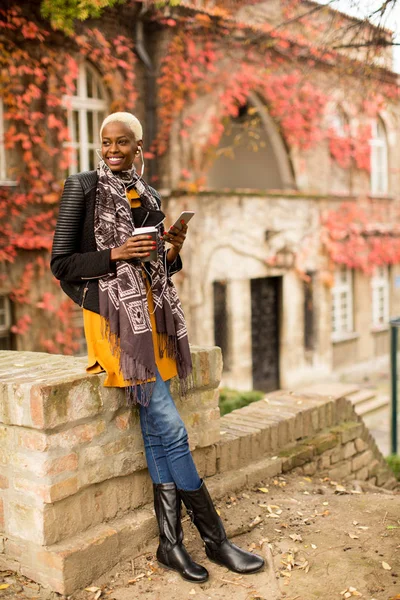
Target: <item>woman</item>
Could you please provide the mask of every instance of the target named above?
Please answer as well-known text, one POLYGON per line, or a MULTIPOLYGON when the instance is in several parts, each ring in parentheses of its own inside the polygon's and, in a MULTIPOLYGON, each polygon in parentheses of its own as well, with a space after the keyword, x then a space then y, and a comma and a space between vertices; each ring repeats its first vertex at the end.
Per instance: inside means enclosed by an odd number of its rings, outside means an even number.
POLYGON ((105 386, 125 387, 129 402, 139 405, 141 427, 149 472, 153 482, 155 510, 160 532, 157 559, 162 566, 178 571, 186 580, 202 583, 208 579, 208 571, 192 560, 184 547, 180 515, 181 498, 204 541, 207 556, 217 563, 239 573, 252 573, 262 568, 264 559, 239 548, 230 542, 204 483, 199 477, 189 449, 187 432, 175 406, 169 390, 171 378, 178 375, 183 393, 187 388, 192 368, 186 326, 178 296, 170 277, 181 268, 179 253, 185 240, 187 226, 165 232, 162 223, 164 216, 160 209, 160 196, 138 174, 134 165, 135 156, 142 153, 142 127, 137 118, 129 113, 113 113, 106 118, 100 130, 102 158, 96 170, 69 176, 65 183, 54 240, 51 263, 52 271, 69 297, 82 306, 89 359, 88 372, 107 371, 105 386), (157 242, 152 242, 148 235, 133 235, 136 228, 145 224, 156 226, 159 233, 157 242), (145 262, 153 248, 157 249, 157 261, 145 262), (165 241, 172 245, 165 251, 165 241))

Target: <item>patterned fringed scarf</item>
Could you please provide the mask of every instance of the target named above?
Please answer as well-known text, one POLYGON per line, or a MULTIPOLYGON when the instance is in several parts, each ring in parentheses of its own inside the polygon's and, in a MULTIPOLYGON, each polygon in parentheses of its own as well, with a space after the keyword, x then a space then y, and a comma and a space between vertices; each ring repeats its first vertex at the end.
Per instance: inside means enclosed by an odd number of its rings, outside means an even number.
MULTIPOLYGON (((143 278, 141 265, 123 261, 116 261, 116 273, 107 275, 99 280, 99 296, 100 314, 104 321, 106 333, 113 353, 118 355, 122 376, 131 384, 126 388, 129 404, 139 403, 145 406, 150 402, 153 386, 148 380, 155 377, 156 367, 145 284, 143 278)), ((135 228, 132 217, 130 203, 126 195, 126 188, 134 188, 140 197, 142 206, 149 209, 158 209, 158 205, 151 193, 148 186, 138 175, 134 167, 130 170, 114 174, 104 162, 100 161, 97 171, 98 177, 95 212, 95 236, 98 251, 121 246, 133 233, 135 228)), ((180 381, 181 393, 185 394, 190 386, 192 366, 185 319, 175 286, 167 277, 164 266, 165 243, 162 239, 163 225, 158 238, 158 259, 150 263, 156 326, 161 353, 176 359, 178 374, 180 381)))

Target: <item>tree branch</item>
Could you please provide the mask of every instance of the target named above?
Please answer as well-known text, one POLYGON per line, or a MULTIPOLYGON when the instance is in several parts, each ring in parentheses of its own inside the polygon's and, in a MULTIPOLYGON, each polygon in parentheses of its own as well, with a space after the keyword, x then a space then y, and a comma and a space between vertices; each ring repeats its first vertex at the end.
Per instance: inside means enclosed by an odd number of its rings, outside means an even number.
POLYGON ((354 48, 373 47, 381 47, 396 46, 400 46, 400 42, 393 42, 385 40, 379 39, 381 40, 372 40, 361 43, 353 43, 337 45, 332 47, 332 49, 354 48))
POLYGON ((277 25, 273 30, 274 31, 282 27, 284 27, 294 22, 299 21, 305 17, 306 17, 316 12, 318 12, 327 7, 335 1, 336 0, 329 0, 328 4, 323 4, 316 6, 309 10, 301 14, 291 18, 277 25))

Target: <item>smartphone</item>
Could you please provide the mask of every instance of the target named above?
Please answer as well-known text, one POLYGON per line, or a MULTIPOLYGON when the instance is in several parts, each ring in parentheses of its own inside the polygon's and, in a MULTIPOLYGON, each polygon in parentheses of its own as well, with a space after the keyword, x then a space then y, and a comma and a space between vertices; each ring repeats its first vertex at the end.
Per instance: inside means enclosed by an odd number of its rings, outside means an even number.
POLYGON ((182 229, 182 221, 186 224, 190 221, 195 214, 195 212, 191 211, 183 211, 178 218, 172 226, 172 227, 176 227, 178 229, 182 229))

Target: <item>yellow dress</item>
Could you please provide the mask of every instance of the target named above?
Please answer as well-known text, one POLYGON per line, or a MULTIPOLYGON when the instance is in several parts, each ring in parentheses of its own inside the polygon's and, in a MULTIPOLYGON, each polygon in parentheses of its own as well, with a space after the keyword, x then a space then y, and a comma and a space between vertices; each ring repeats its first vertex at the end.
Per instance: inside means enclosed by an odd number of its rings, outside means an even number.
MULTIPOLYGON (((108 340, 102 334, 101 319, 100 315, 89 310, 83 309, 84 328, 88 352, 88 365, 86 369, 87 373, 99 373, 104 371, 108 374, 103 385, 107 387, 125 387, 130 384, 124 380, 120 371, 118 358, 112 354, 108 340)), ((165 352, 163 357, 161 357, 156 328, 153 300, 149 282, 143 268, 143 274, 147 291, 149 314, 151 324, 153 344, 157 368, 163 380, 166 381, 177 375, 176 360, 167 356, 165 352)), ((138 196, 135 190, 130 190, 127 194, 133 208, 140 206, 140 200, 137 200, 138 196)))

